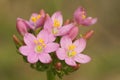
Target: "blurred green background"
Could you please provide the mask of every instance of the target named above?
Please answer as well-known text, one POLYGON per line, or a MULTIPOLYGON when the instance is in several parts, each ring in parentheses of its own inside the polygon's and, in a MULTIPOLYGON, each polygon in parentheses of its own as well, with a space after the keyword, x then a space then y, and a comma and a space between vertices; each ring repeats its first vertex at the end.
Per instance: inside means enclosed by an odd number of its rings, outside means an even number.
POLYGON ((29 19, 29 16, 34 12, 39 12, 40 9, 44 9, 46 12, 51 14, 57 10, 61 10, 64 17, 64 20, 68 18, 72 18, 73 13, 75 9, 79 6, 81 6, 85 7, 89 16, 98 17, 98 22, 94 25, 90 27, 86 28, 87 27, 81 27, 80 30, 81 33, 90 29, 96 30, 95 31, 95 33, 93 37, 88 42, 87 49, 83 52, 85 53, 92 57, 92 61, 90 63, 83 65, 81 65, 81 68, 77 71, 69 75, 64 77, 63 80, 120 80, 120 0, 0 0, 0 80, 46 80, 45 73, 43 72, 38 72, 30 68, 29 64, 25 63, 20 55, 17 54, 15 46, 12 40, 12 35, 15 34, 19 35, 18 34, 15 27, 16 23, 16 18, 19 17, 26 19, 29 19))

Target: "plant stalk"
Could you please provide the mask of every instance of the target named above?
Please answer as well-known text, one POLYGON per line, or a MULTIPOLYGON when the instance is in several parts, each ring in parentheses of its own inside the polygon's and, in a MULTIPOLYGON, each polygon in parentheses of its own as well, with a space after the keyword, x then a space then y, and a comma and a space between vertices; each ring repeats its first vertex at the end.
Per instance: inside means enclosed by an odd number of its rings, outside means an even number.
POLYGON ((45 73, 47 73, 47 80, 56 80, 55 77, 55 75, 53 71, 51 70, 49 70, 45 73))

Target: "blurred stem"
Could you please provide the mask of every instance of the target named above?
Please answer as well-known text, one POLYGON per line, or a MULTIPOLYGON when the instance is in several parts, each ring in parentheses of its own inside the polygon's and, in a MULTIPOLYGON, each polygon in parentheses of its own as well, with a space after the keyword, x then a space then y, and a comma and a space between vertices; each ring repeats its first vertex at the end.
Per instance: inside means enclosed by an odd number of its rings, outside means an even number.
POLYGON ((56 80, 55 77, 55 75, 53 71, 51 70, 53 69, 47 71, 47 80, 56 80))

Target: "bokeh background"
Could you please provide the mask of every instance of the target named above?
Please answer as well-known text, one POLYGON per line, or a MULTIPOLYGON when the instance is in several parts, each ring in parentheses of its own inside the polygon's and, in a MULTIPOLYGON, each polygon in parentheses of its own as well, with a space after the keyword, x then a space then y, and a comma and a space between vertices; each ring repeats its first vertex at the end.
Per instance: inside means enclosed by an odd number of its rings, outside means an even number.
POLYGON ((81 65, 81 68, 77 71, 67 76, 64 76, 63 80, 120 80, 120 0, 0 0, 0 80, 46 80, 46 77, 44 72, 38 72, 30 68, 29 64, 25 63, 20 55, 17 54, 15 46, 12 40, 12 35, 14 34, 18 35, 15 25, 16 25, 16 18, 19 17, 26 19, 29 19, 29 16, 34 12, 39 12, 40 9, 44 9, 46 12, 51 14, 56 11, 61 10, 64 17, 64 20, 68 18, 72 18, 74 10, 79 6, 82 6, 86 8, 88 15, 95 17, 98 17, 98 21, 95 25, 88 27, 81 27, 79 32, 83 33, 88 30, 91 29, 95 30, 95 33, 93 37, 88 42, 87 48, 84 52, 92 57, 92 61, 90 63, 83 65, 81 65))

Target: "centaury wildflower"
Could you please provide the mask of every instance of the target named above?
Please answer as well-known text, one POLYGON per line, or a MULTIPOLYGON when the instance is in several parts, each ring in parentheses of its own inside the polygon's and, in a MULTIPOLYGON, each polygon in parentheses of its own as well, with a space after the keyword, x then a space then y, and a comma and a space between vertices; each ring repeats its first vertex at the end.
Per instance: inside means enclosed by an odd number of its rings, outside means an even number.
POLYGON ((31 34, 29 33, 24 36, 24 41, 26 45, 20 47, 19 49, 20 53, 24 56, 28 56, 27 57, 28 62, 32 63, 36 63, 38 60, 43 63, 50 63, 52 60, 50 55, 48 54, 55 51, 58 49, 59 45, 58 43, 53 43, 55 42, 50 41, 48 37, 49 37, 49 35, 47 31, 44 30, 40 32, 37 36, 36 38, 33 34, 31 34))
POLYGON ((86 44, 86 40, 82 38, 79 39, 72 43, 72 41, 69 37, 65 36, 66 37, 62 37, 60 42, 61 48, 60 48, 56 51, 57 57, 61 60, 65 60, 66 64, 70 65, 71 66, 76 66, 77 65, 76 62, 81 63, 86 63, 90 61, 92 59, 90 57, 84 54, 82 54, 82 53, 85 48, 86 44))

